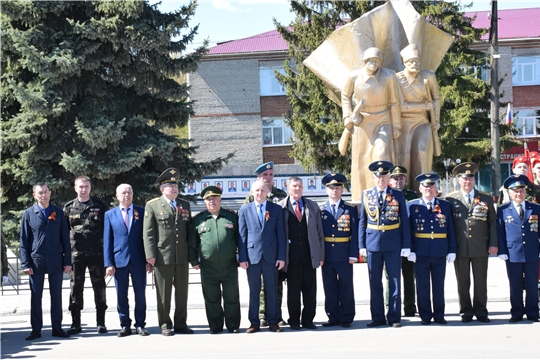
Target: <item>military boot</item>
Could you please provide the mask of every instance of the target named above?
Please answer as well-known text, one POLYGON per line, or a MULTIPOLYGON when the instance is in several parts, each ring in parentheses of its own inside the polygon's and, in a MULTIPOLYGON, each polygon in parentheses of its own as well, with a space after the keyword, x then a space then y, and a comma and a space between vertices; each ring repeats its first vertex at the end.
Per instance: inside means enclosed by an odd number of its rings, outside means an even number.
POLYGON ((97 310, 97 333, 107 333, 108 330, 107 329, 105 325, 105 310, 97 310))
POLYGON ((77 334, 82 332, 81 323, 81 315, 80 310, 73 310, 71 311, 72 319, 72 324, 70 328, 71 329, 68 329, 67 333, 71 335, 77 334))

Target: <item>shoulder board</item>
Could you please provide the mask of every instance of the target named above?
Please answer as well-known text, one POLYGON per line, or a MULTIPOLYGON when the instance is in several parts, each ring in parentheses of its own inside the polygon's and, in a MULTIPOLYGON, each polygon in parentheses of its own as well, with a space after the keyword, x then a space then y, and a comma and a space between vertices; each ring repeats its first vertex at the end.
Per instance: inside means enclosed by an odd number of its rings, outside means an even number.
POLYGON ((147 204, 149 204, 157 201, 161 198, 159 197, 152 199, 147 202, 147 204))
POLYGON ((70 201, 66 202, 64 206, 72 205, 76 199, 71 199, 73 200, 68 200, 70 201))
POLYGON ((228 211, 236 215, 237 215, 237 211, 236 211, 233 209, 227 208, 223 208, 223 209, 228 211))
POLYGON ((459 191, 456 191, 452 192, 446 195, 448 196, 445 197, 454 197, 459 196, 459 191))
POLYGON ((483 191, 479 191, 477 190, 479 194, 487 196, 492 196, 488 193, 483 191))

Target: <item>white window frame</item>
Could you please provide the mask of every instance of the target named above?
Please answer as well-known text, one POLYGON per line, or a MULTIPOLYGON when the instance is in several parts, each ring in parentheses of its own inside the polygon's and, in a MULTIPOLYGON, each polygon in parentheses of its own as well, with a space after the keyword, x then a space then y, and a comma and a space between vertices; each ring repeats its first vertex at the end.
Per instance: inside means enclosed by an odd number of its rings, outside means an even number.
POLYGON ((265 147, 270 146, 274 146, 291 145, 291 138, 294 139, 294 134, 291 128, 286 125, 282 117, 262 117, 262 146, 265 147), (265 121, 277 121, 278 124, 270 126, 265 126, 265 121), (281 142, 277 142, 276 138, 278 133, 282 134, 281 135, 281 142))
POLYGON ((539 132, 540 122, 540 116, 536 116, 528 115, 524 116, 519 114, 525 111, 538 112, 540 109, 519 109, 515 111, 517 114, 515 123, 517 128, 519 132, 519 137, 526 138, 532 138, 540 136, 539 132), (525 123, 525 126, 522 124, 525 123))
POLYGON ((275 75, 276 70, 285 75, 285 72, 282 66, 261 66, 259 69, 260 91, 260 96, 273 96, 286 95, 285 89, 278 81, 275 75))
POLYGON ((512 58, 512 86, 521 86, 540 85, 540 56, 520 56, 512 58), (524 79, 524 77, 527 72, 530 72, 530 78, 524 79))

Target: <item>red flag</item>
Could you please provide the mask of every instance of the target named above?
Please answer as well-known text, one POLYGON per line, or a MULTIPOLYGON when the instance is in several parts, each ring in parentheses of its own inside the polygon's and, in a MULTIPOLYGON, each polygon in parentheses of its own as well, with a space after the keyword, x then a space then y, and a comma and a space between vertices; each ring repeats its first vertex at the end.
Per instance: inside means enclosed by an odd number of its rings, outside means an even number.
POLYGON ((526 157, 528 166, 528 171, 527 176, 531 182, 534 182, 533 173, 532 171, 531 156, 530 152, 528 148, 527 142, 524 142, 524 156, 526 157))

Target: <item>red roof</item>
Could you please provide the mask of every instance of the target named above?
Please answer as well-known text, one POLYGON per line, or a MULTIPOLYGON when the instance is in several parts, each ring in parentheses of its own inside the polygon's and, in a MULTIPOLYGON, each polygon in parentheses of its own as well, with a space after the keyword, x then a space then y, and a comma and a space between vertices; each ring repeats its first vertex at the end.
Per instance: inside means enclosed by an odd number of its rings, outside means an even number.
MULTIPOLYGON (((498 23, 499 31, 499 39, 533 38, 540 37, 540 8, 530 8, 526 9, 498 10, 499 21, 498 23)), ((248 53, 282 51, 287 51, 287 45, 276 30, 263 33, 249 37, 218 44, 210 49, 209 55, 227 54, 248 53)), ((487 28, 491 25, 488 17, 489 11, 479 11, 477 12, 465 12, 467 16, 471 17, 477 14, 477 17, 473 24, 477 28, 487 28)), ((489 34, 482 36, 483 41, 488 39, 489 34)))

